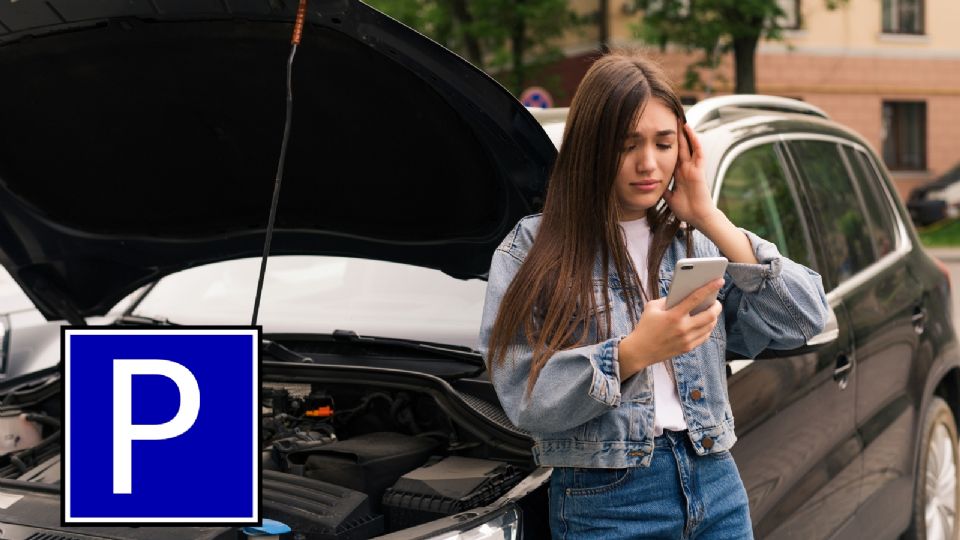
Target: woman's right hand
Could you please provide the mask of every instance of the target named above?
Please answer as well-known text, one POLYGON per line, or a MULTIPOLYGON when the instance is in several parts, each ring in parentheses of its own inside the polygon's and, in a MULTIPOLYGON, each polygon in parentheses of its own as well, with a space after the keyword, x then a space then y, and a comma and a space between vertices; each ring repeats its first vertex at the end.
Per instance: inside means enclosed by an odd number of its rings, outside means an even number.
POLYGON ((638 322, 630 334, 620 341, 618 354, 621 382, 648 366, 692 350, 706 341, 714 328, 722 311, 722 307, 719 301, 715 301, 711 307, 694 315, 689 314, 707 298, 716 296, 723 284, 723 279, 717 279, 694 291, 672 309, 665 309, 665 297, 647 302, 638 322))

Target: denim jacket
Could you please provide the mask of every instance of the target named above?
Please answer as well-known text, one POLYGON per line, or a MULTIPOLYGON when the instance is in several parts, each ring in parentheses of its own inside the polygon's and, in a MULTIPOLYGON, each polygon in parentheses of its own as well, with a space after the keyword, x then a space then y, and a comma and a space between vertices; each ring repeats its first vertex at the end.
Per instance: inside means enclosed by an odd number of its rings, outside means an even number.
MULTIPOLYGON (((525 341, 512 343, 503 364, 491 367, 492 382, 506 414, 515 425, 530 432, 535 444, 532 450, 536 464, 546 466, 616 468, 650 465, 654 444, 653 374, 650 367, 621 382, 619 374, 618 344, 633 329, 620 282, 611 265, 609 273, 609 305, 603 306, 602 269, 599 257, 593 272, 598 309, 611 312, 611 338, 601 341, 592 329, 586 345, 559 351, 548 360, 529 396, 526 390, 532 351, 525 341)), ((829 310, 819 274, 780 255, 776 246, 745 230, 760 264, 729 263, 719 298, 724 310, 709 339, 693 350, 672 358, 678 394, 691 442, 699 455, 723 452, 731 448, 737 438, 727 392, 725 358, 726 349, 751 359, 765 349, 795 349, 823 330, 829 310)), ((480 332, 480 352, 488 359, 490 333, 504 293, 533 244, 541 214, 523 217, 493 253, 480 332)), ((659 272, 659 297, 666 297, 676 261, 687 256, 684 235, 679 234, 665 254, 659 272)), ((695 230, 692 257, 720 256, 718 248, 707 238, 695 230)))

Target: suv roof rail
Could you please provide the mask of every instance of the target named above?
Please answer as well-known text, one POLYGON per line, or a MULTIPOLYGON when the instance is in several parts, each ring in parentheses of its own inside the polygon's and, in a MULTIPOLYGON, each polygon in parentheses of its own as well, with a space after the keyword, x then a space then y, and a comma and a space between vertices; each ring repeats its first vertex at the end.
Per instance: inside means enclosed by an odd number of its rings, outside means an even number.
POLYGON ((776 96, 749 94, 737 94, 739 95, 719 96, 706 99, 695 104, 686 112, 687 122, 694 127, 718 116, 720 109, 733 107, 808 114, 828 119, 829 117, 823 110, 813 105, 798 100, 776 96))

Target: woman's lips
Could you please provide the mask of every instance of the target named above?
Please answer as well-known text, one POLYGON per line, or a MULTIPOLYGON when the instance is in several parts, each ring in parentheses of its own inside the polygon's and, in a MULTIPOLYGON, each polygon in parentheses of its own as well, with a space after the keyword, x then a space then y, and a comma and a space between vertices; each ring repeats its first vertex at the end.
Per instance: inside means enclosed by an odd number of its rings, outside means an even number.
POLYGON ((633 188, 639 191, 648 192, 656 190, 660 183, 659 181, 644 181, 642 182, 631 182, 630 185, 633 188))

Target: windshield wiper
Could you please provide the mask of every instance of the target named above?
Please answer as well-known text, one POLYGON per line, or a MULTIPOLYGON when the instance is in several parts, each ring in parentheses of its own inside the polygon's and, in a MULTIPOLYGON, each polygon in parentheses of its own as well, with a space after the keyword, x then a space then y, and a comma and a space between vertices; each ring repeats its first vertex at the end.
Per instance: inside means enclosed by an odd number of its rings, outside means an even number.
POLYGON ((265 339, 261 339, 261 350, 276 359, 284 362, 299 363, 314 363, 313 358, 296 352, 278 343, 265 339))
MULTIPOLYGON (((323 337, 332 338, 333 344, 337 343, 390 349, 391 348, 427 353, 431 356, 465 361, 470 364, 480 368, 486 368, 482 355, 468 347, 419 341, 399 338, 391 338, 368 336, 361 336, 351 330, 336 330, 331 334, 312 334, 311 337, 323 337)), ((263 350, 281 361, 302 363, 312 363, 316 361, 309 356, 294 351, 273 341, 263 339, 263 350)))
POLYGON ((124 313, 114 320, 114 324, 127 325, 165 326, 179 326, 166 318, 156 318, 140 315, 136 315, 128 313, 124 313))
POLYGON ((466 361, 479 367, 486 367, 482 355, 468 347, 398 338, 392 338, 368 336, 361 336, 351 330, 335 330, 332 335, 335 341, 366 345, 376 345, 431 353, 466 361))

